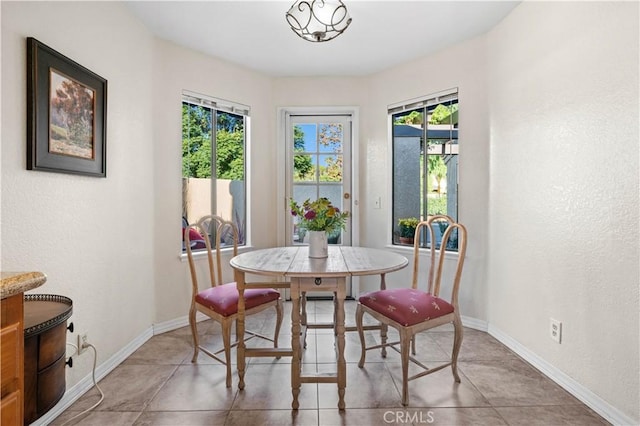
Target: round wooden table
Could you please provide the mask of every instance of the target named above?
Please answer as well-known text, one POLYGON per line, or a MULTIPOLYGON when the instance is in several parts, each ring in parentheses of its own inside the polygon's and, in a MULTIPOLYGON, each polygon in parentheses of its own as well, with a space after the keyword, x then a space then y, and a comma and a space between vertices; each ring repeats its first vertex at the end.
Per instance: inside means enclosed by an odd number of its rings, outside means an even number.
POLYGON ((292 409, 299 409, 298 399, 301 383, 337 383, 339 396, 338 409, 345 409, 344 397, 346 384, 346 362, 344 357, 345 327, 344 300, 346 296, 346 279, 352 276, 381 275, 383 279, 385 274, 404 268, 409 263, 404 256, 385 250, 360 247, 329 245, 328 258, 309 258, 308 253, 308 246, 300 246, 272 248, 258 250, 241 254, 231 259, 230 263, 233 268, 239 293, 237 328, 238 337, 237 364, 239 379, 239 388, 243 390, 246 364, 246 357, 259 356, 292 356, 292 373, 291 382, 293 398, 292 409), (336 294, 335 308, 337 349, 338 355, 336 374, 301 375, 301 350, 300 295, 308 291, 330 291, 336 294), (292 303, 292 349, 274 348, 246 348, 244 341, 245 321, 244 290, 248 288, 290 288, 292 303), (282 278, 290 282, 246 282, 245 273, 282 278))

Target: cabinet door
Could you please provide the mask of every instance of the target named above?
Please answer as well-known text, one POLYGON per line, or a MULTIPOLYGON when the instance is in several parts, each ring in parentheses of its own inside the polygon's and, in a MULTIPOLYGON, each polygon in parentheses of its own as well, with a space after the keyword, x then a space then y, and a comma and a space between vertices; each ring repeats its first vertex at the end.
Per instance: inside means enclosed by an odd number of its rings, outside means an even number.
POLYGON ((21 402, 22 400, 20 391, 18 390, 2 398, 0 409, 0 423, 4 426, 22 426, 21 410, 22 406, 21 402))
POLYGON ((21 336, 19 323, 13 323, 2 328, 0 335, 0 360, 1 368, 0 372, 2 395, 3 397, 17 389, 20 375, 20 365, 19 361, 22 357, 22 353, 21 349, 22 345, 20 341, 21 336))
POLYGON ((1 385, 0 424, 5 425, 22 425, 23 421, 23 348, 24 344, 23 337, 23 293, 2 299, 0 309, 1 324, 0 339, 0 381, 1 385))

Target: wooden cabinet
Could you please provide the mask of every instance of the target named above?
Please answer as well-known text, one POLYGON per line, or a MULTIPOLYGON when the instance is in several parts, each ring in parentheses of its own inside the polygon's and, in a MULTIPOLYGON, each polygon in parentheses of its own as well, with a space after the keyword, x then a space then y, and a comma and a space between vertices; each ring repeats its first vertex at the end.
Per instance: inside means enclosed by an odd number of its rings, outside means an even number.
POLYGON ((0 308, 1 316, 0 345, 0 385, 1 391, 0 424, 4 426, 22 425, 23 413, 23 293, 18 294, 2 299, 0 308))
POLYGON ((24 292, 40 286, 46 282, 46 276, 40 272, 16 272, 0 271, 0 297, 1 301, 0 314, 0 426, 22 426, 24 417, 24 292))
POLYGON ((25 424, 30 424, 39 418, 53 407, 62 397, 66 391, 65 372, 65 365, 67 321, 72 312, 72 303, 70 299, 63 296, 43 294, 25 295, 24 308, 24 418, 25 424))

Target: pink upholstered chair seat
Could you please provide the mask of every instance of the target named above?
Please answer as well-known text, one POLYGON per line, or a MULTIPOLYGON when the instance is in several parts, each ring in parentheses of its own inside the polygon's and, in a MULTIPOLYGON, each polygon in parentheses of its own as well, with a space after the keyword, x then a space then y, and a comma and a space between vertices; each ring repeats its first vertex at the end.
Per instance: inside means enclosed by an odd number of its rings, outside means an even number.
POLYGON ((400 288, 375 291, 362 295, 359 299, 359 303, 376 311, 406 327, 417 324, 421 322, 434 319, 448 314, 454 312, 454 307, 446 301, 423 291, 409 288, 400 288))
MULTIPOLYGON (((234 282, 207 289, 198 293, 195 298, 196 302, 210 309, 223 316, 227 317, 237 313, 238 305, 238 292, 235 281, 234 282)), ((266 288, 264 289, 248 289, 244 291, 245 303, 245 308, 247 310, 271 301, 277 300, 280 296, 279 292, 273 289, 266 288)))

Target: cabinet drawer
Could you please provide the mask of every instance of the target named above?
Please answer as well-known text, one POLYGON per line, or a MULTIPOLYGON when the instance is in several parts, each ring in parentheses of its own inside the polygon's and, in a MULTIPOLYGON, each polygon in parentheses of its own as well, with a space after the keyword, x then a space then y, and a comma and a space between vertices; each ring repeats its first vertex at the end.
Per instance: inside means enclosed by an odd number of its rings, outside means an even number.
POLYGON ((63 356, 48 368, 38 373, 38 382, 37 399, 38 411, 42 413, 46 412, 56 404, 62 397, 65 391, 65 358, 63 356))
POLYGON ((300 278, 300 291, 336 291, 338 287, 338 279, 334 277, 325 277, 321 278, 300 278))
POLYGON ((3 327, 0 333, 0 361, 1 367, 0 371, 2 395, 4 395, 15 390, 17 386, 16 382, 20 376, 20 361, 22 361, 22 355, 21 348, 23 343, 21 334, 20 323, 14 323, 3 327))
POLYGON ((66 350, 66 322, 64 322, 44 332, 39 336, 40 342, 39 346, 38 367, 38 371, 46 368, 65 354, 66 350))

